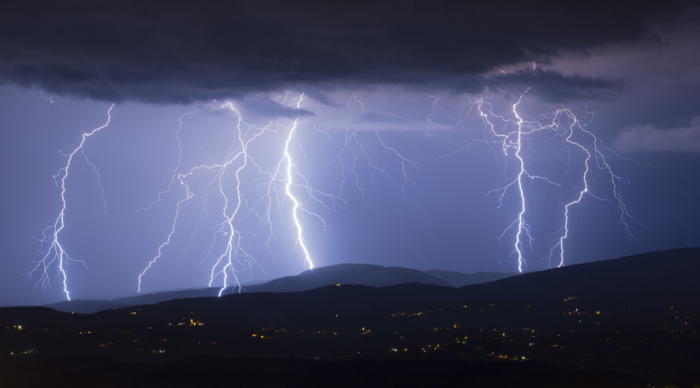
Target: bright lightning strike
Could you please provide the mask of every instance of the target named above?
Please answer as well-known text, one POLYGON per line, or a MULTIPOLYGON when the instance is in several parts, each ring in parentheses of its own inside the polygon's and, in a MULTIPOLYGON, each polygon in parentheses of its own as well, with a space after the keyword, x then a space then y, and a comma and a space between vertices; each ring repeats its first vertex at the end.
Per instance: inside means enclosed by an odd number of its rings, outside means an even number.
POLYGON ((524 176, 531 179, 541 179, 551 183, 548 179, 538 176, 531 175, 527 170, 525 161, 522 154, 523 144, 523 136, 528 134, 528 132, 523 132, 524 121, 520 116, 517 110, 518 105, 522 102, 523 94, 512 107, 512 112, 515 119, 516 130, 505 135, 496 133, 494 126, 482 109, 481 103, 478 108, 481 116, 485 119, 494 135, 502 139, 502 145, 505 157, 509 155, 509 149, 515 149, 514 155, 518 162, 518 170, 517 177, 507 185, 501 188, 490 191, 493 192, 500 191, 499 202, 502 205, 503 198, 510 187, 516 186, 520 202, 520 209, 517 217, 504 231, 500 238, 501 238, 512 228, 516 226, 517 230, 514 245, 513 255, 517 256, 518 271, 522 272, 525 263, 523 251, 525 238, 526 238, 531 248, 533 239, 529 224, 525 222, 526 206, 526 197, 523 185, 524 176))
POLYGON ((600 141, 591 131, 586 129, 580 122, 578 118, 568 109, 560 109, 554 114, 555 120, 559 115, 564 115, 571 121, 565 141, 570 144, 582 150, 586 155, 584 162, 585 169, 582 175, 583 187, 579 193, 578 197, 565 205, 563 233, 558 242, 552 249, 549 257, 550 261, 554 251, 559 248, 560 252, 560 260, 558 266, 560 267, 564 265, 565 250, 564 245, 565 240, 569 237, 569 207, 579 204, 586 194, 602 201, 601 197, 591 194, 589 188, 589 183, 590 165, 591 158, 595 158, 598 168, 606 172, 609 176, 613 195, 616 200, 620 214, 620 223, 622 224, 626 234, 632 239, 636 240, 630 228, 630 222, 635 220, 629 213, 626 205, 620 192, 619 182, 623 179, 614 174, 611 167, 608 163, 605 156, 599 149, 600 141), (591 151, 579 142, 572 139, 576 130, 587 135, 592 143, 591 151))
POLYGON ((513 106, 513 113, 517 120, 517 138, 515 146, 516 150, 515 157, 519 160, 520 168, 517 179, 518 190, 521 202, 521 209, 518 218, 518 229, 514 246, 518 256, 518 268, 519 272, 522 272, 523 261, 522 244, 523 232, 525 232, 529 239, 532 240, 529 230, 529 226, 524 221, 524 215, 526 211, 526 204, 522 181, 523 177, 526 173, 525 168, 525 163, 522 157, 522 127, 523 121, 517 111, 517 107, 522 101, 522 94, 520 98, 513 106))
MULTIPOLYGON (((287 182, 285 186, 285 192, 287 196, 293 203, 292 214, 297 233, 297 243, 302 248, 304 255, 304 259, 310 269, 314 268, 304 236, 303 230, 298 213, 300 210, 309 211, 303 208, 292 192, 292 188, 294 184, 294 177, 293 172, 294 168, 294 164, 290 150, 292 141, 299 121, 299 116, 294 121, 285 144, 285 149, 284 153, 286 162, 286 176, 287 182)), ((303 99, 303 93, 299 98, 299 99, 296 105, 298 110, 303 99)), ((315 213, 314 215, 318 217, 315 213)))
POLYGON ((65 227, 65 215, 67 208, 66 189, 66 181, 69 175, 70 169, 74 157, 79 151, 83 154, 87 162, 93 169, 97 175, 98 183, 101 189, 102 200, 105 204, 105 213, 107 210, 104 200, 104 192, 100 180, 101 176, 97 171, 96 166, 89 160, 84 152, 84 145, 87 140, 95 134, 108 126, 111 120, 111 114, 114 104, 112 104, 107 112, 108 119, 105 124, 92 130, 83 134, 79 145, 68 155, 66 165, 54 176, 57 186, 60 178, 60 195, 62 206, 60 211, 54 223, 46 228, 42 233, 41 243, 43 248, 44 244, 48 244, 48 249, 43 257, 29 273, 30 276, 36 272, 40 273, 39 278, 35 284, 36 288, 40 286, 46 290, 50 285, 49 271, 52 265, 57 262, 58 270, 61 279, 63 292, 67 300, 71 301, 68 283, 68 278, 67 267, 71 263, 79 263, 86 265, 84 261, 72 259, 61 244, 60 235, 65 227))
MULTIPOLYGON (((544 176, 534 174, 529 171, 526 153, 526 143, 539 140, 534 135, 548 131, 552 134, 550 138, 561 137, 563 144, 567 146, 569 155, 567 175, 572 169, 571 162, 572 149, 584 154, 580 177, 582 185, 575 197, 563 206, 563 225, 559 231, 560 236, 547 257, 551 261, 558 250, 558 266, 563 266, 565 262, 565 242, 570 236, 570 209, 580 204, 586 196, 609 202, 604 196, 593 194, 590 185, 592 165, 607 176, 620 216, 619 221, 628 237, 634 239, 630 225, 634 220, 631 216, 620 192, 620 183, 626 181, 614 172, 601 148, 606 148, 593 132, 587 129, 570 109, 566 108, 557 109, 549 114, 539 116, 531 120, 525 119, 518 109, 527 90, 510 108, 510 116, 497 114, 492 111, 491 104, 485 102, 483 95, 465 102, 460 113, 460 124, 464 119, 461 112, 470 113, 475 108, 493 139, 475 140, 471 143, 482 143, 501 146, 505 158, 513 157, 516 164, 515 178, 499 188, 492 190, 487 194, 498 193, 499 208, 503 205, 507 192, 516 191, 519 207, 516 219, 510 223, 499 237, 499 242, 510 230, 515 229, 512 256, 516 256, 518 271, 522 272, 526 263, 526 248, 534 253, 533 245, 534 239, 531 227, 527 221, 528 217, 527 203, 532 200, 529 194, 535 195, 530 182, 526 188, 525 182, 540 181, 553 186, 558 190, 563 189, 562 182, 556 182, 544 176)), ((441 108, 436 105, 439 99, 429 95, 434 99, 431 118, 436 110, 441 108)))
MULTIPOLYGON (((313 225, 307 222, 316 219, 326 228, 325 215, 347 207, 346 190, 349 186, 366 202, 363 173, 370 172, 373 187, 376 175, 390 179, 393 174, 404 178, 397 181, 406 199, 409 186, 419 187, 410 174, 420 169, 381 130, 394 128, 374 124, 393 117, 375 111, 354 92, 347 100, 348 118, 337 119, 329 128, 342 128, 345 141, 335 142, 333 133, 318 129, 301 105, 315 106, 303 95, 288 92, 273 100, 287 112, 259 126, 251 124, 257 116, 247 117, 245 102, 210 105, 180 117, 175 137, 178 151, 177 164, 163 177, 157 197, 144 210, 169 203, 175 210, 162 239, 138 277, 138 292, 142 291, 158 267, 171 257, 193 256, 208 269, 200 281, 218 289, 220 296, 228 289, 241 291, 242 276, 252 278, 254 270, 264 272, 260 253, 275 258, 269 245, 279 243, 277 236, 285 224, 292 234, 285 244, 293 245, 305 268, 313 269, 319 260, 308 240, 313 234, 313 225), (338 196, 314 188, 318 182, 309 165, 318 166, 318 161, 308 157, 304 150, 317 138, 307 138, 307 128, 320 133, 337 146, 338 156, 327 166, 340 169, 331 188, 338 196), (217 127, 207 128, 196 134, 187 131, 190 120, 218 120, 207 116, 207 111, 230 112, 234 120, 227 119, 225 132, 218 131, 217 127), (187 141, 189 136, 196 138, 203 160, 187 153, 194 146, 187 141), (201 215, 192 223, 189 213, 199 210, 201 215), (180 235, 189 232, 190 236, 180 241, 180 235), (194 238, 201 236, 201 246, 194 238), (382 161, 374 153, 383 154, 382 161)), ((607 157, 612 152, 568 108, 562 108, 531 118, 523 113, 525 92, 500 115, 485 96, 465 97, 458 105, 450 105, 450 100, 439 95, 427 95, 433 103, 426 120, 438 129, 446 119, 463 126, 468 115, 477 115, 484 124, 484 137, 471 143, 485 143, 507 163, 495 189, 488 192, 498 198, 499 208, 512 199, 518 206, 499 239, 513 237, 509 258, 516 258, 518 271, 524 271, 536 250, 546 245, 550 265, 563 266, 572 231, 571 209, 582 206, 589 198, 606 201, 616 206, 622 228, 632 239, 631 217, 620 188, 627 181, 615 173, 607 157), (538 166, 531 158, 539 152, 538 143, 559 139, 570 156, 562 166, 569 167, 560 181, 538 173, 538 166), (561 199, 557 204, 556 222, 543 243, 539 241, 536 198, 544 185, 561 199)), ((74 157, 80 152, 97 177, 106 214, 107 207, 98 169, 85 152, 86 140, 110 124, 112 105, 105 125, 84 134, 78 147, 66 156, 67 164, 53 177, 61 190, 62 208, 54 223, 43 231, 42 258, 30 272, 39 278, 35 287, 50 287, 49 269, 56 267, 66 299, 70 300, 69 286, 70 264, 85 262, 70 257, 62 241, 67 204, 69 176, 74 157)))
MULTIPOLYGON (((216 222, 213 231, 214 237, 205 240, 206 249, 199 253, 200 264, 212 262, 207 281, 209 287, 219 287, 219 296, 229 289, 241 291, 242 274, 252 276, 254 267, 264 272, 259 261, 260 253, 273 255, 270 246, 280 231, 280 220, 289 221, 293 234, 293 244, 298 249, 305 267, 312 270, 315 266, 312 250, 308 242, 307 220, 317 219, 324 229, 329 229, 323 215, 345 207, 347 203, 343 196, 319 190, 310 185, 310 172, 306 165, 310 159, 302 146, 302 129, 310 128, 330 142, 338 145, 330 134, 318 128, 306 116, 302 107, 306 100, 304 94, 295 95, 287 92, 273 100, 281 106, 293 109, 298 113, 293 120, 279 119, 276 125, 272 121, 263 126, 255 126, 246 122, 241 108, 230 102, 213 107, 214 111, 227 110, 235 114, 236 120, 233 130, 216 137, 217 143, 228 144, 228 150, 223 158, 208 155, 205 157, 220 161, 188 166, 183 155, 186 151, 184 121, 209 109, 183 115, 176 133, 179 153, 177 166, 168 172, 160 186, 164 188, 145 210, 150 209, 175 190, 183 190, 176 203, 174 215, 167 234, 138 277, 137 290, 141 292, 148 276, 170 252, 187 222, 185 213, 191 212, 197 198, 201 198, 204 209, 196 228, 202 234, 208 230, 203 221, 216 222), (265 235, 264 250, 258 252, 257 245, 265 235), (209 211, 216 206, 217 212, 209 211)), ((371 168, 373 183, 376 172, 391 177, 387 171, 372 161, 366 147, 358 139, 358 130, 347 130, 345 134, 345 143, 335 161, 341 168, 340 175, 343 179, 338 188, 342 194, 346 175, 343 153, 349 152, 354 158, 353 170, 355 187, 364 195, 360 185, 357 167, 359 157, 364 157, 371 168)), ((417 165, 404 156, 394 147, 387 145, 376 130, 370 132, 381 148, 400 161, 404 194, 409 183, 416 185, 409 175, 408 168, 417 170, 417 165)), ((352 113, 351 105, 359 107, 358 111, 366 112, 363 103, 354 92, 347 104, 352 113)), ((188 249, 194 238, 193 233, 184 249, 188 249)), ((184 256, 185 252, 181 250, 178 257, 184 256)))
MULTIPOLYGON (((149 207, 155 204, 174 187, 173 182, 177 179, 178 186, 184 188, 185 193, 176 204, 175 215, 166 239, 159 246, 156 253, 138 277, 138 291, 141 291, 145 275, 154 268, 163 256, 165 250, 172 242, 177 230, 182 211, 194 198, 214 195, 222 201, 217 217, 221 220, 215 227, 215 238, 209 242, 206 255, 200 260, 204 264, 212 255, 215 259, 209 274, 208 285, 212 287, 221 279, 220 295, 231 286, 240 291, 241 287, 239 276, 241 266, 249 275, 254 267, 262 269, 248 248, 254 235, 267 228, 270 232, 266 242, 266 252, 271 253, 269 245, 273 238, 273 203, 277 203, 279 213, 284 199, 291 202, 290 216, 295 230, 296 244, 303 251, 303 261, 306 267, 312 269, 314 265, 303 228, 303 214, 318 218, 326 228, 324 218, 318 213, 311 210, 309 203, 317 204, 329 211, 340 202, 344 202, 339 196, 328 194, 312 188, 302 172, 295 158, 295 144, 299 143, 297 135, 299 125, 305 122, 300 114, 289 126, 268 124, 262 127, 257 127, 244 122, 242 113, 233 103, 227 102, 213 109, 218 110, 225 109, 235 113, 237 120, 229 149, 222 162, 197 165, 187 170, 182 167, 183 146, 180 136, 183 116, 177 133, 180 155, 177 167, 171 171, 172 181, 168 186, 149 207), (256 155, 252 148, 264 136, 270 137, 287 132, 279 158, 274 168, 264 168, 264 155, 256 155), (254 230, 245 229, 244 225, 252 219, 258 220, 254 230), (282 193, 277 189, 282 183, 283 187, 282 193), (195 184, 203 187, 194 189, 195 184)), ((301 112, 303 93, 294 104, 297 110, 301 112)), ((288 95, 286 93, 280 104, 286 104, 288 95)))
MULTIPOLYGON (((175 134, 178 141, 179 153, 178 164, 175 169, 171 170, 172 175, 185 190, 185 197, 177 202, 175 214, 170 230, 164 242, 159 245, 157 253, 149 262, 145 269, 139 274, 137 290, 141 291, 143 277, 157 262, 163 256, 163 251, 171 242, 176 230, 181 210, 184 204, 196 196, 188 181, 198 174, 209 174, 207 186, 213 186, 223 201, 220 215, 223 220, 218 225, 216 232, 217 236, 223 236, 225 241, 225 248, 212 267, 209 282, 210 288, 219 275, 223 276, 223 284, 220 294, 229 286, 229 276, 233 278, 233 284, 240 289, 240 283, 234 267, 235 262, 241 262, 242 258, 249 267, 257 264, 251 255, 247 253, 241 243, 242 236, 240 230, 236 226, 236 219, 246 202, 241 190, 242 181, 241 174, 250 164, 255 165, 248 153, 248 146, 269 129, 268 127, 258 128, 250 126, 246 129, 240 113, 232 103, 228 102, 216 109, 229 109, 237 115, 237 121, 234 138, 223 163, 204 164, 196 166, 185 172, 180 172, 182 161, 182 142, 179 134, 182 129, 182 120, 184 116, 180 118, 180 126, 175 134), (229 170, 233 170, 233 178, 235 182, 234 196, 230 196, 224 186, 229 170)), ((166 190, 159 193, 159 199, 148 206, 152 206, 160 200, 163 194, 171 191, 174 179, 171 182, 166 190)), ((209 253, 213 251, 216 240, 209 246, 209 253)))
POLYGON ((224 105, 238 114, 237 127, 237 142, 241 147, 230 151, 227 161, 222 165, 213 166, 221 171, 217 178, 219 191, 225 203, 223 207, 222 214, 225 220, 219 231, 227 237, 226 244, 226 249, 216 262, 212 268, 209 285, 211 287, 217 274, 223 274, 223 286, 219 293, 219 297, 228 285, 228 273, 230 272, 234 279, 235 284, 240 288, 240 283, 234 269, 234 264, 233 260, 238 258, 239 254, 248 259, 253 259, 240 245, 240 233, 236 228, 234 222, 241 208, 243 200, 241 193, 241 183, 240 172, 247 167, 249 159, 247 151, 249 143, 256 138, 264 129, 247 140, 244 140, 241 129, 241 118, 240 114, 230 102, 224 105), (239 166, 235 169, 234 174, 236 184, 235 191, 236 195, 234 208, 230 215, 227 212, 230 206, 229 199, 223 188, 223 178, 229 166, 240 158, 239 166), (223 262, 224 263, 221 269, 217 270, 223 262))

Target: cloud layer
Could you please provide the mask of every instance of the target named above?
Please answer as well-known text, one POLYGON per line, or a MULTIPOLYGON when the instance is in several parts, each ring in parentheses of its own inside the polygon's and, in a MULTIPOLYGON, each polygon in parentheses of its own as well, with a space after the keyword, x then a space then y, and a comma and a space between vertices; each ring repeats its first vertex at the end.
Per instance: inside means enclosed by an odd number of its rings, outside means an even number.
POLYGON ((374 84, 396 84, 411 87, 439 87, 462 91, 478 91, 487 86, 507 87, 531 81, 538 86, 532 90, 549 99, 603 98, 619 92, 623 86, 617 81, 551 72, 524 72, 494 77, 493 68, 534 62, 545 63, 566 50, 581 50, 611 43, 653 38, 652 25, 670 24, 698 16, 697 9, 691 1, 671 0, 642 7, 631 1, 589 1, 578 5, 553 1, 525 2, 512 0, 485 2, 426 1, 342 1, 322 2, 309 0, 213 1, 198 3, 183 1, 124 1, 116 2, 77 0, 59 1, 31 0, 3 5, 0 11, 0 81, 57 93, 113 101, 182 102, 240 96, 246 93, 284 88, 357 87, 374 84))
POLYGON ((669 129, 663 129, 650 125, 636 126, 627 128, 620 133, 614 144, 617 150, 624 152, 655 151, 653 152, 664 151, 700 152, 700 117, 695 117, 689 126, 669 129))

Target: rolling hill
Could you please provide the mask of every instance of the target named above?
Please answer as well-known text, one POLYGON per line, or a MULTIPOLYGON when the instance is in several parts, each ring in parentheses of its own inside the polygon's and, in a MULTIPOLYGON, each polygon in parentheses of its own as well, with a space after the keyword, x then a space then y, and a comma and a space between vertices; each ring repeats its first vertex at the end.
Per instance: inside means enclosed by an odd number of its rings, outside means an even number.
MULTIPOLYGON (((309 290, 328 285, 359 285, 375 287, 384 287, 409 283, 435 285, 446 287, 456 287, 468 284, 478 284, 515 275, 511 273, 489 273, 465 274, 456 272, 432 270, 425 272, 419 270, 399 267, 386 267, 378 265, 362 264, 339 264, 305 271, 297 275, 274 279, 264 283, 242 287, 240 293, 273 292, 296 292, 309 290)), ((185 290, 169 291, 105 300, 81 300, 67 301, 51 304, 44 306, 60 311, 82 313, 92 313, 105 310, 137 305, 154 304, 176 299, 214 297, 219 294, 220 288, 202 288, 185 290)), ((238 289, 229 288, 224 294, 238 293, 238 289)))

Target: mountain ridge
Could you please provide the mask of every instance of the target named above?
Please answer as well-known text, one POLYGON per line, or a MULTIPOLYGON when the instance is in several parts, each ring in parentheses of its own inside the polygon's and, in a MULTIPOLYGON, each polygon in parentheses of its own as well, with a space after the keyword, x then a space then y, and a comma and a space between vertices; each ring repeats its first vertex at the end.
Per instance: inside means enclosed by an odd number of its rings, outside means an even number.
MULTIPOLYGON (((385 287, 394 285, 411 283, 435 285, 445 287, 455 287, 461 283, 448 280, 457 277, 469 279, 467 284, 475 284, 515 275, 511 273, 504 274, 500 276, 482 272, 474 274, 467 274, 449 271, 447 278, 443 279, 448 271, 439 271, 435 274, 415 269, 371 264, 344 263, 307 270, 295 275, 273 279, 267 282, 242 287, 241 293, 276 292, 299 292, 334 284, 357 285, 376 287, 385 287)), ((166 291, 104 300, 79 300, 67 301, 44 305, 46 307, 65 312, 88 313, 137 305, 154 304, 176 299, 208 297, 215 297, 219 295, 220 287, 166 291)), ((239 290, 230 288, 225 293, 234 293, 239 290)))
MULTIPOLYGON (((329 285, 346 284, 369 287, 392 288, 409 284, 422 285, 414 288, 446 298, 505 299, 533 297, 562 298, 584 294, 593 295, 622 293, 637 289, 657 290, 672 289, 698 290, 700 286, 694 275, 700 272, 700 248, 683 248, 671 250, 651 252, 614 259, 573 265, 507 277, 489 282, 463 286, 459 288, 451 287, 448 281, 439 279, 422 271, 395 267, 385 267, 369 264, 343 264, 304 271, 299 275, 275 279, 267 283, 244 288, 241 296, 266 293, 292 293, 305 292, 329 285), (334 269, 354 269, 344 275, 345 282, 327 275, 334 269), (388 277, 397 281, 392 284, 384 278, 377 280, 371 276, 391 269, 396 276, 388 277), (367 283, 354 282, 357 278, 367 283)), ((93 313, 104 310, 159 303, 181 299, 216 297, 220 288, 207 289, 184 290, 115 299, 110 301, 83 301, 65 302, 45 306, 63 312, 93 313)), ((229 289, 221 299, 236 293, 229 289)))

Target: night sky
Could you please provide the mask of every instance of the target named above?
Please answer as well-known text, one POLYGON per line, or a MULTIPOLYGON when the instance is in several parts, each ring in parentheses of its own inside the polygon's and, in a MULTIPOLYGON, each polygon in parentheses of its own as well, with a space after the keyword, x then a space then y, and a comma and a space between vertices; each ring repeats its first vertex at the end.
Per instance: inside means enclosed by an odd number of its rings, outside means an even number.
MULTIPOLYGON (((700 8, 691 1, 665 1, 643 6, 631 1, 581 3, 501 1, 479 3, 444 1, 313 1, 114 2, 72 1, 26 1, 0 5, 0 177, 0 305, 45 303, 65 299, 57 260, 41 282, 41 261, 51 248, 40 241, 61 211, 61 179, 70 153, 80 145, 82 135, 106 124, 111 105, 111 122, 86 140, 83 148, 74 155, 65 184, 66 211, 59 241, 73 260, 64 265, 72 298, 104 298, 134 294, 141 274, 176 226, 156 263, 142 276, 142 292, 207 286, 216 260, 225 252, 229 232, 225 220, 243 201, 231 223, 237 244, 232 267, 242 283, 296 274, 308 268, 293 219, 293 202, 287 194, 287 138, 294 128, 288 151, 293 160, 291 192, 303 207, 297 213, 313 264, 363 263, 468 272, 519 270, 514 245, 522 202, 517 187, 520 153, 527 175, 521 179, 529 237, 521 244, 525 271, 541 270, 559 265, 557 242, 563 234, 565 206, 579 196, 584 182, 586 150, 599 150, 589 162, 589 193, 570 208, 564 265, 608 259, 648 251, 700 245, 700 186, 700 8), (559 126, 523 136, 519 151, 514 146, 515 135, 502 139, 496 134, 517 133, 518 116, 526 132, 555 121, 559 126), (573 116, 553 115, 558 111, 575 115, 582 129, 567 138, 573 116), (248 156, 229 160, 245 146, 248 156), (215 169, 230 160, 227 170, 215 169)), ((223 285, 222 266, 215 270, 213 286, 223 285)))

